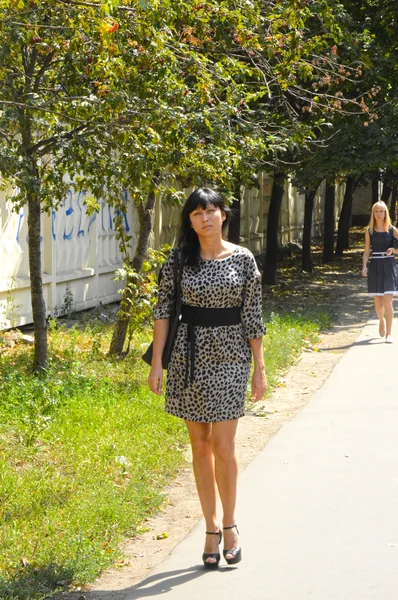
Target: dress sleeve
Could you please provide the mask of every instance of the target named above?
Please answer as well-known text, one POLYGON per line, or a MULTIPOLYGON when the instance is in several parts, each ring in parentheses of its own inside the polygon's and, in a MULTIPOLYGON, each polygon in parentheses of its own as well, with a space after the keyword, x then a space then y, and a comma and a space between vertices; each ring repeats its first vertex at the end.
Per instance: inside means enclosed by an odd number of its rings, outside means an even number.
POLYGON ((157 297, 157 302, 154 308, 154 319, 157 320, 170 318, 174 295, 174 262, 175 258, 174 253, 172 250, 162 268, 157 297))
POLYGON ((250 339, 260 338, 267 332, 263 320, 262 297, 261 275, 259 271, 253 255, 249 254, 247 258, 247 262, 245 282, 243 290, 243 301, 241 317, 245 335, 250 339))

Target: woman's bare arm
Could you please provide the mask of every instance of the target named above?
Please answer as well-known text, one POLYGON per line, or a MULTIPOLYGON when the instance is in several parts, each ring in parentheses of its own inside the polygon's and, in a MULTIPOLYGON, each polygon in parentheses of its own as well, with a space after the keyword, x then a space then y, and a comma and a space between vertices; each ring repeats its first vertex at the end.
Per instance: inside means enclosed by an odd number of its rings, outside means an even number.
POLYGON ((366 277, 367 275, 367 265, 369 257, 370 251, 370 236, 369 231, 366 231, 365 236, 365 246, 362 261, 362 276, 366 277))
POLYGON ((150 390, 158 395, 162 394, 163 377, 162 356, 163 351, 166 341, 169 328, 169 319, 160 319, 154 321, 153 344, 153 349, 152 364, 148 379, 148 382, 150 390))
POLYGON ((263 351, 263 338, 255 338, 249 340, 251 346, 254 364, 254 369, 252 379, 252 400, 256 402, 262 400, 265 394, 267 386, 267 382, 265 370, 263 351))

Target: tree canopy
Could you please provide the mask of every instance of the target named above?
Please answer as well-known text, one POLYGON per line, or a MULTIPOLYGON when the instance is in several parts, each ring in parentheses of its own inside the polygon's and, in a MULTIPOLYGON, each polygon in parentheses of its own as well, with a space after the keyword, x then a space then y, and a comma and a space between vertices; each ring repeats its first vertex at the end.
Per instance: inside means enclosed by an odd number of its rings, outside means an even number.
POLYGON ((123 209, 123 191, 127 190, 139 209, 146 210, 148 199, 161 190, 165 198, 177 199, 175 180, 185 185, 212 184, 232 196, 238 183, 255 184, 259 170, 289 173, 297 163, 308 165, 306 172, 322 171, 322 164, 341 172, 353 166, 354 142, 343 158, 333 151, 351 131, 351 137, 369 138, 369 165, 371 151, 379 157, 395 155, 387 141, 395 132, 395 89, 391 77, 391 65, 397 51, 391 26, 392 4, 387 2, 382 9, 371 2, 338 2, 334 0, 233 0, 198 2, 131 0, 0 0, 0 172, 5 187, 13 186, 18 192, 12 199, 16 206, 29 205, 29 253, 36 346, 35 367, 46 366, 46 315, 42 291, 40 245, 40 213, 62 201, 71 179, 76 187, 92 189, 91 210, 100 196, 123 209), (390 32, 385 38, 377 28, 390 32))

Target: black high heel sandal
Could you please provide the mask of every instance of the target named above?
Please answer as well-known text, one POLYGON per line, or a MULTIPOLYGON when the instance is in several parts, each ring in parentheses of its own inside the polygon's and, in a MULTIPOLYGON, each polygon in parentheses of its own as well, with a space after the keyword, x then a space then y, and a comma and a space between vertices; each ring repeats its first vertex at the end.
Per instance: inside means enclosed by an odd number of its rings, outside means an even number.
MULTIPOLYGON (((226 561, 229 565, 231 565, 239 563, 242 559, 242 551, 240 546, 236 547, 229 550, 224 549, 223 551, 223 555, 226 561), (230 558, 226 558, 227 553, 233 556, 230 558)), ((223 530, 229 530, 235 528, 238 535, 239 535, 239 532, 236 524, 233 524, 235 525, 224 527, 223 526, 223 530)))
MULTIPOLYGON (((203 553, 202 558, 204 565, 205 569, 217 569, 219 565, 220 559, 220 553, 203 553), (209 558, 214 558, 216 562, 207 562, 208 557, 209 558)), ((219 546, 222 540, 222 532, 220 527, 219 526, 219 531, 211 532, 209 531, 205 531, 206 535, 218 535, 219 537, 219 546)))

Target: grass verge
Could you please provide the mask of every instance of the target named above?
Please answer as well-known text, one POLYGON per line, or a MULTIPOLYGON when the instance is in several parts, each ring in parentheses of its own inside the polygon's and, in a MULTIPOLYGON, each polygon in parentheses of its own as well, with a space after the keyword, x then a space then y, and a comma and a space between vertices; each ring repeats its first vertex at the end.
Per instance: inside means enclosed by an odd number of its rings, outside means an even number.
MULTIPOLYGON (((1 599, 36 600, 49 597, 54 591, 92 581, 101 570, 120 559, 119 545, 124 536, 137 534, 147 517, 162 505, 164 498, 162 491, 166 482, 175 475, 184 460, 182 450, 188 441, 183 422, 164 413, 163 400, 149 393, 146 384, 147 368, 140 359, 142 339, 136 339, 131 353, 122 361, 110 360, 106 355, 112 327, 94 320, 70 329, 53 327, 50 333, 51 355, 47 377, 40 379, 29 374, 30 350, 18 346, 2 353, 0 375, 0 593, 1 599)), ((303 347, 314 345, 320 331, 330 326, 333 315, 315 309, 272 312, 265 315, 268 332, 265 341, 265 353, 271 393, 280 375, 295 359, 303 347)))
POLYGON ((313 349, 318 340, 320 332, 330 328, 333 321, 333 313, 307 309, 305 310, 297 310, 286 313, 276 313, 272 311, 265 315, 265 321, 267 325, 267 334, 264 339, 264 352, 267 376, 270 394, 277 384, 281 373, 293 364, 303 349, 313 349))

